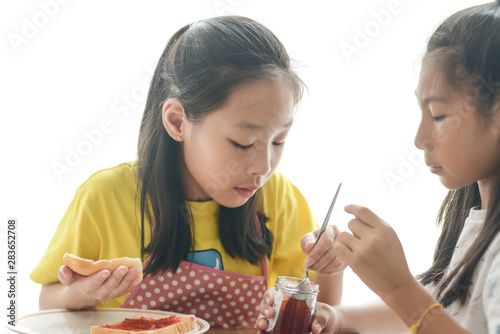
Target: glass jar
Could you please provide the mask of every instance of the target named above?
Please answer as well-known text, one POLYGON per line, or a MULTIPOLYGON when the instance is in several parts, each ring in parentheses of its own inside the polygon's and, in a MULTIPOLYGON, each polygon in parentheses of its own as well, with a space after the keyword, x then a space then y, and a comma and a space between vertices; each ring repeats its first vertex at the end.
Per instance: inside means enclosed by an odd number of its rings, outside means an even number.
POLYGON ((302 279, 293 277, 279 276, 275 284, 274 301, 273 307, 275 310, 275 318, 269 319, 269 325, 266 332, 273 334, 308 334, 312 333, 311 325, 313 316, 315 312, 316 301, 319 290, 319 284, 312 282, 298 286, 302 279))

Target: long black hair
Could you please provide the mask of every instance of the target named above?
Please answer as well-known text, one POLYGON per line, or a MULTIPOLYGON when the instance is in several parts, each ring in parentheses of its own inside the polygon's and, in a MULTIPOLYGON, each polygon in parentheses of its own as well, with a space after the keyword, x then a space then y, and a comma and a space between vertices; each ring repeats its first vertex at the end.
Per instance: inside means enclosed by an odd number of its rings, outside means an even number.
MULTIPOLYGON (((138 193, 141 210, 141 253, 143 258, 149 253, 149 261, 145 269, 144 274, 155 274, 160 271, 177 270, 181 260, 185 260, 194 243, 191 222, 192 218, 181 181, 180 144, 169 136, 162 123, 162 106, 167 99, 176 98, 181 102, 188 120, 193 123, 201 122, 205 116, 223 106, 233 90, 249 80, 285 78, 293 91, 296 104, 302 96, 303 83, 291 68, 290 59, 283 45, 269 29, 248 18, 233 16, 223 16, 200 21, 183 27, 170 38, 158 62, 151 84, 140 129, 138 148, 138 172, 139 180, 138 193), (151 233, 151 242, 145 246, 144 231, 147 219, 151 233)), ((253 264, 258 263, 264 254, 270 256, 273 245, 273 236, 265 225, 266 217, 256 210, 262 195, 258 192, 243 205, 235 208, 220 206, 219 215, 219 236, 226 251, 233 257, 241 258, 253 264), (254 226, 254 217, 257 212, 261 227, 254 226)))
MULTIPOLYGON (((498 111, 500 100, 500 0, 491 3, 469 8, 452 15, 440 25, 429 40, 424 60, 437 61, 441 67, 445 83, 468 96, 480 115, 487 121, 498 111)), ((433 265, 419 277, 424 286, 432 283, 437 285, 437 295, 439 300, 445 307, 458 300, 462 306, 466 303, 471 279, 477 264, 492 241, 500 231, 500 181, 492 190, 485 224, 464 259, 449 273, 445 274, 448 268, 457 242, 471 208, 482 204, 477 182, 449 192, 442 205, 438 217, 438 225, 442 225, 442 232, 435 249, 433 265)))

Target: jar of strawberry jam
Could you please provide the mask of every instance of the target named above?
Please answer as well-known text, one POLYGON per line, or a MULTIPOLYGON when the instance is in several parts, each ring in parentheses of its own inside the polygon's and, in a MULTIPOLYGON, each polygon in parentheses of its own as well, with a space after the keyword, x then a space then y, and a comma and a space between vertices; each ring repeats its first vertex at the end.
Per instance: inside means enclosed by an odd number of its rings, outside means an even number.
POLYGON ((315 312, 316 301, 319 290, 319 285, 315 282, 299 285, 302 279, 298 278, 283 276, 278 277, 275 285, 274 300, 273 308, 275 309, 275 317, 269 320, 269 325, 266 333, 277 334, 308 334, 312 333, 311 325, 313 316, 315 312))

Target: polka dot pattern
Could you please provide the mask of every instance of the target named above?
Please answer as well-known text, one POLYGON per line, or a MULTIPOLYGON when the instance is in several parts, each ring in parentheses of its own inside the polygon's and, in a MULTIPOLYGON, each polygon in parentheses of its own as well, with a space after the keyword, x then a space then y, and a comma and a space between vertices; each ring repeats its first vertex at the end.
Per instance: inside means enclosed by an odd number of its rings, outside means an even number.
POLYGON ((158 309, 173 312, 190 313, 209 322, 213 328, 253 328, 255 321, 259 315, 258 308, 267 284, 263 276, 238 275, 197 265, 183 261, 175 274, 167 273, 144 277, 143 281, 131 294, 122 307, 149 309, 158 309))

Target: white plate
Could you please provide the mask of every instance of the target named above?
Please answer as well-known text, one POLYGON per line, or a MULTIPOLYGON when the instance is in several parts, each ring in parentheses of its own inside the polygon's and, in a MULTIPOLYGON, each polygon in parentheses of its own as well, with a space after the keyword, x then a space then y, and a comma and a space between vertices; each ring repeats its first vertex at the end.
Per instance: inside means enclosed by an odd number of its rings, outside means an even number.
MULTIPOLYGON (((16 326, 6 325, 10 333, 33 334, 90 334, 91 326, 120 322, 126 318, 130 318, 138 314, 145 316, 153 316, 162 315, 166 316, 175 315, 178 313, 151 310, 120 308, 99 308, 97 309, 78 311, 73 311, 61 309, 44 311, 24 316, 20 318, 15 322, 16 326)), ((209 323, 202 319, 196 318, 196 328, 186 333, 193 334, 205 333, 210 327, 209 323)))

